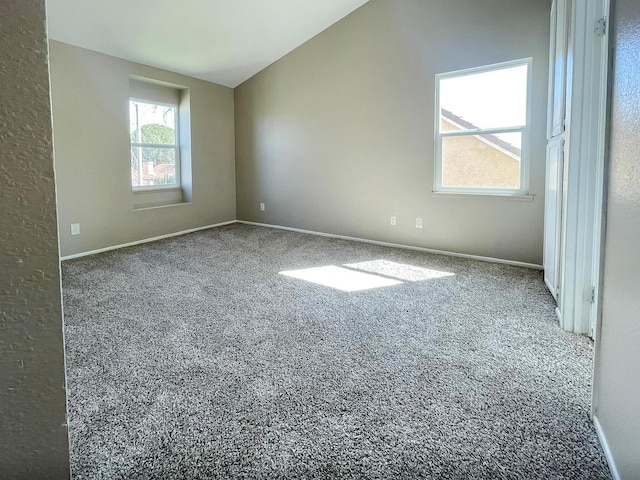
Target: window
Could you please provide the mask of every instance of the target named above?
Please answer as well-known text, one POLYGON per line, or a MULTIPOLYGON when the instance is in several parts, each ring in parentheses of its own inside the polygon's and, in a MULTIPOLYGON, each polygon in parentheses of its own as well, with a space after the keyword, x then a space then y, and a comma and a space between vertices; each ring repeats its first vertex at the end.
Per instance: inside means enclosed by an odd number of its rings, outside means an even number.
POLYGON ((177 105, 154 103, 131 98, 129 103, 130 109, 131 170, 131 183, 134 190, 141 190, 171 188, 176 188, 180 186, 180 154, 178 128, 178 109, 177 105))
POLYGON ((531 59, 527 59, 436 75, 436 141, 435 192, 495 194, 526 194, 528 187, 528 156, 529 92, 531 59))

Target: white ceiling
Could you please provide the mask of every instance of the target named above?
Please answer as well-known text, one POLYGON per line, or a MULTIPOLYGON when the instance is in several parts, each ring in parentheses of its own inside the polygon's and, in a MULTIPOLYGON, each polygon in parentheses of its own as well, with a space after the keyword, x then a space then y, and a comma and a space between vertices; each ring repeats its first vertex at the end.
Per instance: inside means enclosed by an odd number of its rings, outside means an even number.
POLYGON ((52 39, 132 61, 154 66, 231 87, 236 86, 350 13, 369 0, 47 0, 49 35, 52 39))

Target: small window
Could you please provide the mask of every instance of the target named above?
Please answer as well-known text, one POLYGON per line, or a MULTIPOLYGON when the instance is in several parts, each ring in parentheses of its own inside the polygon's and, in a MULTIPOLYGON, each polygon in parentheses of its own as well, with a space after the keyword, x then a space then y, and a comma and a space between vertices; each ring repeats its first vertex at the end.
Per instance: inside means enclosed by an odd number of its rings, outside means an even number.
POLYGON ((529 92, 531 59, 517 61, 436 75, 436 104, 437 108, 436 135, 435 192, 494 194, 526 194, 528 189, 528 156, 529 92))
POLYGON ((176 188, 180 186, 180 155, 178 125, 178 109, 177 105, 153 103, 132 98, 129 103, 130 109, 131 170, 131 183, 134 190, 140 190, 170 188, 176 188))

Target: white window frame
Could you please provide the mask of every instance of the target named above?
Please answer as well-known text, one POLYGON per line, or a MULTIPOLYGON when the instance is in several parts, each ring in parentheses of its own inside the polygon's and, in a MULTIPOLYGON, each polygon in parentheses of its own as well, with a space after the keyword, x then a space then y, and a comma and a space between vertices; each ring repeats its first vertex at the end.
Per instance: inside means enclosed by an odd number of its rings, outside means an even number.
POLYGON ((533 58, 527 58, 444 73, 435 76, 435 155, 434 194, 468 194, 506 196, 528 196, 529 190, 530 137, 533 58), (527 65, 526 125, 480 129, 467 129, 442 132, 441 128, 440 83, 441 79, 454 78, 515 67, 527 65), (500 133, 521 133, 522 139, 520 162, 520 189, 508 189, 473 187, 442 187, 442 148, 443 138, 457 136, 468 136, 500 133))
MULTIPOLYGON (((136 97, 129 97, 129 105, 133 102, 137 102, 164 107, 169 107, 174 109, 175 131, 175 143, 171 145, 167 144, 157 144, 134 142, 130 141, 130 149, 135 148, 159 148, 174 149, 175 153, 175 177, 176 181, 174 184, 154 185, 142 185, 136 186, 132 185, 132 178, 130 178, 131 186, 134 192, 138 192, 162 190, 176 190, 181 188, 181 183, 180 172, 181 168, 180 157, 180 110, 179 105, 171 103, 162 102, 136 97)), ((131 164, 131 160, 129 157, 129 164, 131 164)))

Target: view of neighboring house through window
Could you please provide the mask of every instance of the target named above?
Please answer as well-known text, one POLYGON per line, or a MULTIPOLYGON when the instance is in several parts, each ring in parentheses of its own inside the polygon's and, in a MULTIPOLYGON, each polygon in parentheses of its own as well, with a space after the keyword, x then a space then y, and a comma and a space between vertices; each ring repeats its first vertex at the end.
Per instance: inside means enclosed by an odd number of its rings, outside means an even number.
POLYGON ((522 194, 527 193, 527 186, 529 83, 531 59, 528 59, 437 75, 436 80, 436 103, 437 107, 435 192, 522 194))
POLYGON ((179 173, 180 169, 178 125, 178 106, 172 105, 147 102, 131 98, 130 104, 131 173, 131 180, 133 189, 168 188, 174 188, 180 185, 179 173))

